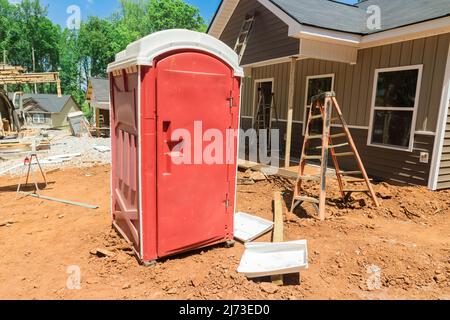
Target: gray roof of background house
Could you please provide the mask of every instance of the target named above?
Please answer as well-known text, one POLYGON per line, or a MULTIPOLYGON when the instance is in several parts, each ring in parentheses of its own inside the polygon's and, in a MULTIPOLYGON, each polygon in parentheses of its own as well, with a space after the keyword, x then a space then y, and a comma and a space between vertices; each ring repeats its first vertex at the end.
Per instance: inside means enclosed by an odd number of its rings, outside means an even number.
MULTIPOLYGON (((30 99, 35 101, 38 105, 46 111, 52 113, 60 113, 71 98, 70 94, 59 97, 55 94, 23 94, 23 103, 25 107, 27 103, 30 99)), ((10 93, 8 96, 12 101, 13 95, 10 93)))
POLYGON ((91 77, 90 82, 92 85, 94 100, 98 102, 107 102, 109 103, 110 96, 109 87, 109 81, 108 79, 96 78, 92 78, 91 77))
MULTIPOLYGON (((362 35, 366 35, 443 17, 450 16, 450 0, 366 0, 356 4, 352 5, 330 0, 269 0, 276 6, 287 14, 292 18, 301 24, 362 35), (370 15, 367 12, 367 8, 372 5, 376 5, 380 7, 381 11, 381 29, 377 30, 372 30, 367 27, 367 21, 370 15)), ((214 20, 218 11, 213 19, 214 20)))

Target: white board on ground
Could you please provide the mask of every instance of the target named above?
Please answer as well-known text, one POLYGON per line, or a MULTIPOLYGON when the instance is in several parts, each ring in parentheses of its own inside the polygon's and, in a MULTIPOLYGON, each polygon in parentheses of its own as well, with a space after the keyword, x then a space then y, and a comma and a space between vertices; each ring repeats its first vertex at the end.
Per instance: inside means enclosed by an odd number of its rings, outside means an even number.
POLYGON ((243 274, 248 278, 255 278, 296 273, 308 268, 308 258, 307 241, 302 240, 300 241, 296 241, 280 243, 250 243, 246 244, 246 249, 239 265, 238 272, 243 274))
POLYGON ((250 242, 258 238, 273 229, 274 223, 268 220, 241 212, 237 212, 234 217, 234 231, 235 239, 244 243, 250 242))
POLYGON ((111 151, 111 148, 110 147, 97 145, 97 146, 92 147, 95 148, 93 149, 99 152, 103 153, 111 151))

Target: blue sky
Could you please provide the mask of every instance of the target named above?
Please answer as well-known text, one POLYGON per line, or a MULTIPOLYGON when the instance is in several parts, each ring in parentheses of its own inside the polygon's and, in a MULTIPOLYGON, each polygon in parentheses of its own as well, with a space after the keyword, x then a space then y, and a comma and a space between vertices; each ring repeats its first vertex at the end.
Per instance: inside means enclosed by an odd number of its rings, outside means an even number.
MULTIPOLYGON (((48 5, 49 13, 49 18, 55 22, 65 26, 69 14, 66 12, 68 7, 72 5, 76 5, 80 7, 83 18, 92 15, 103 17, 107 17, 119 7, 117 0, 41 0, 41 4, 48 5)), ((186 2, 199 7, 203 16, 207 22, 209 22, 217 8, 221 0, 184 0, 186 2)), ((342 2, 352 3, 356 1, 353 0, 342 0, 342 2)), ((10 2, 14 2, 18 0, 10 0, 10 2)))

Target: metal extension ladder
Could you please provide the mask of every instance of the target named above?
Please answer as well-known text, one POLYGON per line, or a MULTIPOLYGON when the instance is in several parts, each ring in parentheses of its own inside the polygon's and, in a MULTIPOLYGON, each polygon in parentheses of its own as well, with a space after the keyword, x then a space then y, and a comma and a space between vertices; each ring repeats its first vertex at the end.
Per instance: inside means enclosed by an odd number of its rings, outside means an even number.
POLYGON ((361 159, 347 124, 338 103, 334 92, 327 92, 312 98, 312 106, 309 113, 304 142, 300 163, 299 174, 295 187, 291 210, 291 214, 300 205, 304 203, 311 203, 318 213, 320 220, 325 220, 326 195, 328 160, 330 154, 333 161, 340 190, 343 200, 347 203, 353 193, 367 193, 371 198, 375 206, 379 208, 379 203, 361 159), (303 181, 316 181, 320 183, 320 193, 318 198, 311 197, 306 195, 302 187, 303 181), (338 159, 343 157, 354 157, 359 170, 344 172, 340 170, 338 159), (307 160, 318 160, 321 164, 320 175, 305 175, 305 169, 307 160), (322 140, 321 146, 314 148, 321 151, 321 155, 308 155, 307 153, 311 140, 322 140), (315 121, 319 121, 323 120, 323 127, 322 134, 315 135, 310 133, 311 124, 315 121), (331 124, 335 121, 339 121, 343 129, 342 133, 331 134, 331 124), (364 182, 368 189, 357 189, 346 187, 350 183, 355 183, 358 182, 364 182), (335 143, 334 140, 346 138, 346 142, 343 141, 335 143), (350 148, 350 151, 337 151, 345 147, 350 148), (362 179, 350 178, 356 175, 361 175, 362 179), (337 118, 331 118, 334 110, 337 114, 337 118), (352 179, 344 180, 345 176, 352 179), (325 100, 324 105, 322 105, 322 100, 325 100))
POLYGON ((239 59, 239 63, 241 63, 242 58, 245 52, 248 42, 251 31, 252 31, 255 20, 255 15, 251 16, 247 16, 242 24, 240 32, 235 45, 234 50, 238 55, 239 59))
POLYGON ((268 150, 271 150, 272 143, 271 132, 273 128, 273 117, 275 117, 276 125, 277 129, 279 126, 279 122, 278 113, 277 109, 275 105, 275 98, 274 93, 271 93, 270 98, 270 102, 267 104, 266 97, 262 92, 261 87, 258 92, 259 92, 258 106, 257 107, 256 114, 254 118, 254 130, 256 131, 257 137, 260 137, 260 131, 265 129, 267 132, 267 146, 268 150))

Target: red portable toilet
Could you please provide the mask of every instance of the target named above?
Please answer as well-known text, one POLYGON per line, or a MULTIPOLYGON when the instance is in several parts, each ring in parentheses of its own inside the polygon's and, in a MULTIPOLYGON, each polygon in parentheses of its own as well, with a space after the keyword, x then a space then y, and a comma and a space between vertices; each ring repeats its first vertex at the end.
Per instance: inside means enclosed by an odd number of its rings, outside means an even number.
POLYGON ((224 43, 206 34, 184 30, 168 30, 150 35, 129 45, 126 50, 116 55, 116 61, 108 66, 111 94, 112 180, 112 214, 114 227, 134 245, 136 253, 145 264, 160 258, 233 240, 233 219, 235 204, 237 161, 240 91, 240 82, 243 72, 239 66, 237 54, 224 43), (201 157, 210 153, 215 162, 201 157), (226 160, 218 161, 221 155, 226 160), (224 147, 221 152, 217 146, 224 147))

